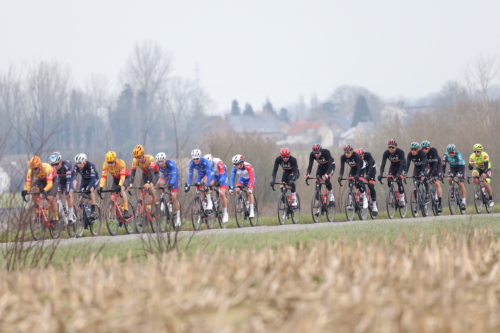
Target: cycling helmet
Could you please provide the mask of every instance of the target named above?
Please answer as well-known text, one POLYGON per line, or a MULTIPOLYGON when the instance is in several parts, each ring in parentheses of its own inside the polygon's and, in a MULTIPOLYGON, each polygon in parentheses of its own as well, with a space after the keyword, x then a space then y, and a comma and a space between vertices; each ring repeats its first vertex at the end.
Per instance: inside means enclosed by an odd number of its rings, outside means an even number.
POLYGON ((349 144, 347 144, 343 147, 343 151, 346 152, 353 151, 353 147, 349 144))
POLYGON ((397 146, 397 141, 393 139, 388 140, 388 143, 386 144, 391 145, 397 146))
POLYGON ((280 150, 280 155, 283 156, 290 156, 291 153, 289 148, 285 147, 280 150))
POLYGON ((82 163, 86 161, 87 160, 87 156, 85 154, 81 153, 77 155, 76 155, 74 160, 76 164, 77 163, 82 163))
POLYGON ((233 164, 238 164, 242 162, 244 162, 244 157, 245 156, 237 154, 239 155, 237 155, 233 156, 232 161, 233 164))
POLYGON ((61 154, 59 152, 55 152, 51 154, 49 158, 50 164, 53 165, 58 164, 61 160, 61 154))
POLYGON ((41 159, 37 156, 35 156, 31 158, 29 162, 29 167, 33 169, 36 168, 40 167, 42 162, 41 163, 41 159))
POLYGON ((210 162, 214 161, 213 160, 213 155, 211 154, 207 154, 203 157, 206 159, 210 162))
POLYGON ((446 148, 447 152, 452 152, 456 151, 456 146, 453 144, 449 144, 446 148))
POLYGON ((364 151, 363 148, 359 148, 354 151, 360 156, 363 156, 364 155, 364 151))
POLYGON ((198 149, 194 149, 191 153, 192 159, 197 159, 201 158, 202 154, 200 150, 198 149))
POLYGON ((420 144, 417 142, 412 142, 410 145, 410 149, 418 149, 420 148, 420 144))
POLYGON ((161 152, 157 154, 155 158, 157 162, 161 161, 165 161, 167 160, 167 156, 166 153, 162 152, 161 152))
POLYGON ((106 153, 105 158, 107 162, 114 162, 116 160, 116 156, 117 158, 116 152, 112 151, 110 151, 106 153))
POLYGON ((136 145, 132 151, 132 155, 136 158, 138 158, 144 155, 144 149, 142 145, 136 145))
POLYGON ((315 143, 312 147, 312 151, 317 152, 321 151, 322 147, 319 143, 315 143))
POLYGON ((478 143, 473 146, 473 150, 483 150, 483 148, 481 144, 478 143))
POLYGON ((430 142, 426 140, 424 141, 422 141, 421 144, 421 148, 426 148, 431 146, 430 142))

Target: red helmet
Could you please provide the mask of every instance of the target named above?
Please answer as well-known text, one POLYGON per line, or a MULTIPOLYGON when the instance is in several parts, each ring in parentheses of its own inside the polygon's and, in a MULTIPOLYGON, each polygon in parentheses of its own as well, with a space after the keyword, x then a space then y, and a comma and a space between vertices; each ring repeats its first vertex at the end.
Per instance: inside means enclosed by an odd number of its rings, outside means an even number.
POLYGON ((315 143, 312 147, 312 151, 318 152, 321 151, 322 147, 319 143, 315 143))
POLYGON ((388 140, 388 143, 386 144, 391 145, 397 146, 397 141, 393 139, 388 140))
POLYGON ((363 148, 359 148, 354 151, 359 155, 362 156, 364 155, 364 151, 363 148))
POLYGON ((347 144, 343 147, 343 151, 346 152, 353 151, 353 147, 349 144, 347 144))
POLYGON ((290 156, 291 153, 289 148, 285 147, 280 150, 280 155, 283 156, 290 156))

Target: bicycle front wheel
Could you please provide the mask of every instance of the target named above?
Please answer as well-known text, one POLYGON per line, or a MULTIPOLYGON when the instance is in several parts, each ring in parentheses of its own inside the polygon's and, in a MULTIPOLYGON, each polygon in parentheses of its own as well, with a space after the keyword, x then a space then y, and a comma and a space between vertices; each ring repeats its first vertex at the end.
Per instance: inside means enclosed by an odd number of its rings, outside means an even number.
POLYGON ((278 198, 278 208, 277 212, 278 216, 278 221, 280 225, 284 225, 286 222, 288 209, 288 205, 286 201, 287 200, 286 196, 282 193, 281 193, 278 198))
MULTIPOLYGON (((361 220, 366 220, 366 219, 368 215, 368 206, 365 208, 363 208, 363 200, 361 199, 359 203, 356 203, 359 205, 358 216, 360 219, 361 220)), ((360 192, 359 194, 359 198, 362 198, 362 194, 360 192)))
POLYGON ((206 216, 207 220, 207 228, 209 229, 213 229, 215 225, 217 218, 217 209, 218 209, 215 205, 212 198, 211 197, 212 203, 212 210, 207 212, 206 216))
POLYGON ((301 210, 300 205, 301 207, 299 195, 300 194, 296 193, 295 192, 297 205, 296 206, 292 206, 290 207, 291 211, 291 217, 293 224, 296 224, 300 222, 301 212, 301 210))
POLYGON ((51 221, 50 227, 49 228, 49 232, 51 236, 53 239, 57 239, 60 238, 62 232, 63 222, 61 219, 63 218, 63 215, 61 215, 62 207, 60 207, 59 212, 59 218, 60 219, 51 221))
POLYGON ((87 216, 88 223, 89 225, 89 229, 92 236, 98 236, 100 233, 102 225, 102 217, 99 205, 96 202, 95 207, 95 211, 94 211, 96 216, 95 218, 91 216, 87 216))
POLYGON ((448 192, 448 201, 450 213, 451 215, 455 215, 458 207, 458 200, 457 202, 455 187, 451 187, 448 192))
POLYGON ((75 223, 76 233, 76 237, 82 237, 84 231, 85 225, 85 216, 83 204, 82 205, 81 201, 75 209, 76 220, 75 223))
POLYGON ((32 212, 29 225, 34 240, 39 240, 43 239, 45 228, 43 220, 43 218, 40 213, 39 215, 38 209, 39 208, 36 207, 32 208, 32 212))
POLYGON ((351 191, 349 189, 346 193, 345 198, 345 211, 346 217, 348 221, 352 221, 354 219, 355 209, 355 205, 356 203, 353 195, 351 191))
POLYGON ((134 222, 137 233, 141 234, 143 233, 147 223, 147 215, 144 210, 143 203, 141 199, 136 200, 135 210, 136 212, 134 222))
POLYGON ((411 210, 413 217, 418 217, 420 208, 419 205, 420 205, 418 188, 414 186, 411 192, 411 197, 410 202, 411 210))
POLYGON ((312 197, 311 202, 311 212, 312 218, 314 223, 318 223, 320 220, 322 213, 322 206, 320 192, 317 190, 315 190, 312 197))
POLYGON ((258 207, 257 201, 254 195, 254 216, 253 218, 249 217, 249 221, 251 226, 254 227, 258 225, 259 210, 258 207))
POLYGON ((326 215, 328 222, 334 222, 336 214, 336 203, 337 202, 328 200, 328 202, 329 203, 325 204, 325 209, 326 215))
POLYGON ((191 217, 192 223, 194 230, 198 231, 200 229, 201 225, 203 222, 204 215, 202 206, 202 202, 198 196, 196 196, 193 200, 191 206, 191 217))
POLYGON ((106 205, 105 216, 107 229, 111 236, 114 236, 118 234, 119 223, 119 215, 117 211, 118 209, 115 205, 114 201, 113 200, 109 200, 106 205))
POLYGON ((397 203, 396 202, 394 194, 394 190, 391 188, 389 188, 386 194, 386 206, 388 217, 391 219, 393 219, 395 214, 396 208, 397 203))
POLYGON ((235 214, 236 222, 239 228, 240 228, 244 227, 245 221, 247 217, 247 209, 245 201, 244 202, 244 198, 240 193, 235 199, 235 214))
POLYGON ((429 216, 430 214, 431 207, 432 203, 432 199, 428 190, 425 190, 425 186, 421 186, 419 195, 420 197, 420 201, 422 216, 425 217, 429 216))
POLYGON ((132 202, 128 201, 128 205, 130 216, 130 218, 126 220, 125 219, 123 216, 123 223, 128 234, 133 234, 136 232, 135 211, 134 206, 130 203, 132 202))
POLYGON ((398 208, 400 216, 403 218, 405 218, 407 213, 407 206, 408 208, 407 202, 406 195, 404 198, 404 206, 401 206, 399 202, 396 204, 398 204, 398 208))

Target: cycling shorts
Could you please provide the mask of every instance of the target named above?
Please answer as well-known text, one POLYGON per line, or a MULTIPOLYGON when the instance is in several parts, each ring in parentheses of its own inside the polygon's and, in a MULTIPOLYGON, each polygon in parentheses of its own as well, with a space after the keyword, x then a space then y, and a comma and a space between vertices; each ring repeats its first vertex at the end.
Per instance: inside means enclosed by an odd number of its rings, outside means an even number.
POLYGON ((91 178, 82 178, 81 180, 80 187, 80 191, 85 190, 95 189, 98 185, 99 184, 99 180, 98 178, 93 181, 92 180, 91 178))
MULTIPOLYGON (((65 192, 67 187, 66 186, 66 178, 64 178, 64 182, 60 182, 63 180, 62 179, 58 180, 60 181, 59 184, 58 189, 59 191, 63 191, 65 192)), ((72 182, 71 180, 69 187, 69 191, 71 191, 75 189, 75 186, 77 182, 78 181, 74 180, 72 182)))
MULTIPOLYGON (((141 183, 141 187, 145 185, 149 180, 149 173, 142 173, 141 183)), ((159 172, 154 172, 153 176, 153 180, 152 183, 155 184, 158 182, 159 176, 159 172)))
POLYGON ((227 189, 228 187, 228 185, 227 174, 223 174, 219 175, 214 175, 212 180, 212 184, 215 184, 216 182, 220 182, 220 189, 227 189))
POLYGON ((457 176, 458 178, 458 182, 464 182, 465 169, 464 166, 460 166, 456 167, 450 167, 448 174, 450 177, 457 176))
MULTIPOLYGON (((131 177, 130 175, 125 177, 125 180, 122 186, 125 186, 123 187, 128 188, 130 186, 131 182, 131 177)), ((113 176, 113 183, 112 188, 113 190, 117 188, 120 181, 120 179, 118 178, 114 178, 113 176)))
POLYGON ((491 171, 490 169, 486 170, 481 169, 477 168, 474 168, 472 172, 472 176, 476 176, 475 174, 477 171, 478 175, 478 176, 482 176, 483 173, 486 173, 486 177, 485 181, 488 183, 492 182, 491 181, 491 171))
MULTIPOLYGON (((55 177, 53 180, 53 185, 51 189, 46 192, 46 195, 49 196, 56 196, 59 185, 58 181, 58 177, 55 177)), ((41 192, 46 186, 48 181, 37 178, 33 181, 32 186, 33 187, 38 187, 41 192)))
POLYGON ((250 184, 250 178, 242 178, 241 176, 236 184, 236 186, 248 186, 250 185, 255 186, 256 178, 255 176, 253 184, 250 184))

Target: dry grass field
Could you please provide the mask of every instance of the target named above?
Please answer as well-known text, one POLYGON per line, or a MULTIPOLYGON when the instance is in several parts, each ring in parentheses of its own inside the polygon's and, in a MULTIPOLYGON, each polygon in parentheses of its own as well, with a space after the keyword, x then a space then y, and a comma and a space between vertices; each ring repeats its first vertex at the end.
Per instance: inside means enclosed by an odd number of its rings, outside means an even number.
POLYGON ((128 257, 91 257, 84 261, 77 259, 65 264, 40 268, 26 268, 0 272, 0 331, 5 332, 251 332, 496 332, 500 330, 500 242, 492 229, 471 229, 467 232, 457 229, 442 229, 431 235, 415 232, 400 233, 392 238, 368 237, 323 239, 261 247, 240 251, 217 248, 213 251, 205 251, 200 245, 194 253, 175 251, 139 260, 130 251, 128 257))

